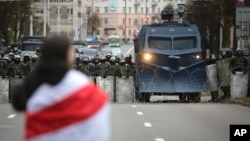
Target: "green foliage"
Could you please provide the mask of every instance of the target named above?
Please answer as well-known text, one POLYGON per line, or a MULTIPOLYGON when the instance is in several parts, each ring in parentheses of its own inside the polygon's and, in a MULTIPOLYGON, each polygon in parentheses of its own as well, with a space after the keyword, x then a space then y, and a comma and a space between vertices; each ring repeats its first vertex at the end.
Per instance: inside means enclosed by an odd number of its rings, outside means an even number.
POLYGON ((235 98, 235 100, 241 101, 245 102, 250 103, 250 97, 241 97, 239 98, 235 98))

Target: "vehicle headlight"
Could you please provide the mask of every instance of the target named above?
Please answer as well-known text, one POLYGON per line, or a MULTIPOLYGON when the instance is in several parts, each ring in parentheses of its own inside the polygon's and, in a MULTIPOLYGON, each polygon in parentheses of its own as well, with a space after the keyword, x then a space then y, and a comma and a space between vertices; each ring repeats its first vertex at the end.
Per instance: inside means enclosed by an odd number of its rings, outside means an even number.
POLYGON ((148 53, 144 53, 143 56, 143 60, 148 61, 152 60, 153 57, 152 54, 148 53))
POLYGON ((197 54, 193 56, 194 58, 198 60, 201 59, 201 55, 199 54, 197 54))

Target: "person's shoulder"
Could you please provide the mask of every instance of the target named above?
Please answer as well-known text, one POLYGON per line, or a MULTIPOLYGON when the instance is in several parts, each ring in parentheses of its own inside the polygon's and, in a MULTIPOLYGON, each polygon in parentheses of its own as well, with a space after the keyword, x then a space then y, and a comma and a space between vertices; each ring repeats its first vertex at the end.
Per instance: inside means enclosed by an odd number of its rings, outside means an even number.
POLYGON ((68 71, 65 77, 66 80, 71 81, 75 83, 76 83, 79 82, 77 83, 89 82, 90 80, 88 76, 81 72, 77 70, 73 69, 72 69, 68 71))

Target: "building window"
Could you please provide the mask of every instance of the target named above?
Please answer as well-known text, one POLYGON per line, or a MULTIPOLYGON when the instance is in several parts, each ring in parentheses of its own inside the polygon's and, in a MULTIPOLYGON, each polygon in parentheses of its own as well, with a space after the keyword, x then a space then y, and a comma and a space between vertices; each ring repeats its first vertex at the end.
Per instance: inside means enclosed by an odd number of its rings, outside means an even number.
POLYGON ((131 30, 129 30, 129 36, 131 36, 131 30))
POLYGON ((100 35, 100 30, 97 30, 95 31, 96 35, 100 35))
POLYGON ((158 12, 160 15, 161 11, 161 8, 158 8, 158 12))
POLYGON ((123 36, 126 36, 126 32, 127 31, 123 30, 123 36))
POLYGON ((146 7, 146 13, 149 13, 149 9, 150 8, 146 7))
POLYGON ((85 12, 89 15, 92 11, 92 8, 91 7, 87 7, 87 11, 85 12))
POLYGON ((100 13, 100 7, 95 7, 95 11, 96 13, 100 13))
POLYGON ((104 35, 106 36, 110 35, 109 34, 108 30, 105 30, 104 28, 104 35))
POLYGON ((131 13, 131 7, 129 7, 129 13, 131 13))
POLYGON ((129 17, 129 25, 131 25, 131 19, 129 17))
POLYGON ((138 20, 136 19, 135 18, 133 24, 134 22, 134 26, 137 26, 138 24, 138 20))
POLYGON ((104 18, 104 24, 108 24, 108 18, 104 18))
POLYGON ((145 13, 143 11, 143 7, 141 7, 141 14, 145 13))
POLYGON ((123 8, 123 13, 127 12, 126 11, 126 8, 124 6, 123 8))
POLYGON ((108 13, 108 7, 104 7, 105 14, 106 13, 108 13))

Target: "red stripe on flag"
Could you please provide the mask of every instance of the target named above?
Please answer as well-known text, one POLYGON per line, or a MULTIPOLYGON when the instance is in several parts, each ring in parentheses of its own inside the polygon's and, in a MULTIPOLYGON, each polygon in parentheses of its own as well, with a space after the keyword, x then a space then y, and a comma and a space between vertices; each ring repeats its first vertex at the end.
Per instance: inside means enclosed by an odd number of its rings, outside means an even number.
POLYGON ((79 122, 86 120, 92 116, 107 102, 108 98, 106 93, 95 85, 94 84, 90 84, 81 89, 76 91, 61 101, 58 102, 44 109, 43 110, 33 114, 26 113, 26 138, 30 138, 43 134, 51 132, 76 123, 79 122))

